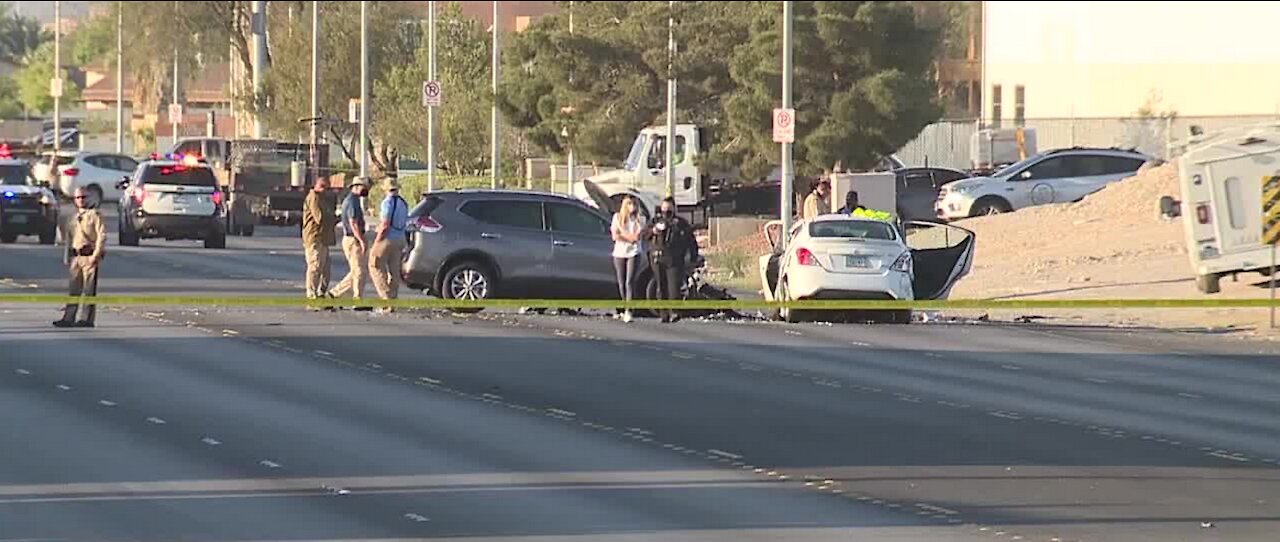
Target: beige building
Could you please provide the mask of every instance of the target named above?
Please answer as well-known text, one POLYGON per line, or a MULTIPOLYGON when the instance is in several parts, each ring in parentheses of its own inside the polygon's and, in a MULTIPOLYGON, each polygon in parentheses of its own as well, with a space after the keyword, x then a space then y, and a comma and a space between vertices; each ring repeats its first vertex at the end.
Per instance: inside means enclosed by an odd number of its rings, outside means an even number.
POLYGON ((1160 110, 1171 109, 1181 116, 1264 115, 1280 113, 1280 47, 1275 46, 1275 21, 1280 20, 1280 2, 1202 2, 1003 1, 984 2, 986 35, 983 110, 988 120, 999 117, 1006 125, 1019 118, 1130 117, 1154 95, 1162 100, 1160 110))

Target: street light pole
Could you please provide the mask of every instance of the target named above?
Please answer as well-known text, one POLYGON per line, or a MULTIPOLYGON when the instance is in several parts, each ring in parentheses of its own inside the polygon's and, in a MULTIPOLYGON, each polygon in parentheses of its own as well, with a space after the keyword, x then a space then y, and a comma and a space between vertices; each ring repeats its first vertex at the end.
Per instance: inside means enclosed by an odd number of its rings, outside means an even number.
MULTIPOLYGON (((179 68, 178 49, 175 44, 173 51, 173 72, 171 109, 176 109, 179 105, 179 68)), ((179 142, 179 127, 181 119, 181 114, 173 115, 171 119, 173 147, 175 152, 179 142)), ((174 5, 174 12, 176 16, 180 4, 175 0, 174 5)))
POLYGON ((261 94, 265 76, 267 59, 266 22, 266 2, 262 0, 253 0, 251 4, 251 30, 253 47, 252 62, 252 84, 254 108, 253 115, 252 134, 254 138, 259 139, 264 138, 265 128, 261 113, 255 110, 257 99, 261 94))
MULTIPOLYGON (((794 174, 793 169, 792 144, 783 142, 781 149, 781 169, 780 210, 782 225, 780 236, 781 244, 785 247, 792 223, 793 182, 794 174)), ((792 54, 793 24, 793 1, 783 1, 783 37, 782 80, 782 108, 787 109, 792 109, 792 82, 793 60, 792 54)))
POLYGON ((674 165, 675 155, 674 150, 676 138, 675 132, 676 120, 676 81, 674 73, 674 64, 676 52, 676 44, 674 34, 674 16, 675 0, 669 0, 669 12, 668 67, 667 112, 667 137, 664 163, 665 168, 666 192, 667 197, 674 197, 675 187, 675 174, 674 165))
POLYGON ((124 154, 124 121, 123 98, 123 17, 124 1, 118 1, 116 68, 116 141, 115 148, 117 154, 124 154))
MULTIPOLYGON (((573 140, 568 140, 568 149, 567 160, 568 164, 567 179, 567 194, 572 194, 576 180, 576 160, 573 140)), ((574 1, 569 1, 568 24, 568 31, 571 37, 574 33, 574 15, 573 11, 574 5, 574 1)), ((569 74, 570 83, 573 83, 573 74, 569 74)), ((575 134, 570 134, 571 138, 575 134)), ((551 190, 554 191, 554 185, 551 190)))
POLYGON ((310 115, 311 119, 309 156, 312 170, 312 183, 321 174, 319 167, 319 136, 320 132, 319 93, 320 17, 319 12, 321 4, 318 0, 313 0, 312 4, 311 31, 311 84, 310 115))
POLYGON ((368 52, 368 28, 367 0, 361 0, 360 5, 360 100, 359 136, 360 154, 359 173, 362 178, 368 178, 368 103, 369 85, 368 52))
MULTIPOLYGON (((62 90, 60 43, 61 39, 61 1, 54 1, 55 10, 54 19, 54 72, 53 77, 55 81, 53 92, 53 145, 56 165, 56 157, 61 148, 61 136, 60 105, 62 90)), ((54 170, 55 179, 57 174, 55 165, 54 170)))
POLYGON ((492 37, 492 64, 491 68, 492 82, 491 89, 493 94, 491 112, 491 184, 493 189, 497 189, 499 185, 500 153, 499 114, 497 102, 497 97, 499 82, 500 35, 499 2, 495 0, 492 4, 493 14, 492 37))
MULTIPOLYGON (((436 183, 436 143, 435 139, 436 119, 436 107, 428 105, 427 148, 427 192, 434 192, 436 183)), ((428 9, 428 77, 429 81, 435 81, 437 76, 436 63, 436 36, 437 14, 435 1, 430 1, 428 9)))

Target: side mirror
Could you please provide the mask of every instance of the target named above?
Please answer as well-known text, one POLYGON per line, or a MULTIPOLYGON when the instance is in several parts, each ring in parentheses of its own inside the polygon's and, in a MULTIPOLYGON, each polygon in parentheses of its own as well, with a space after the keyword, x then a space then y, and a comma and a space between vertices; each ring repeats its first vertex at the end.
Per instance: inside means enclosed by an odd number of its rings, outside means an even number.
POLYGON ((1181 202, 1170 196, 1162 196, 1159 200, 1159 209, 1162 217, 1166 219, 1174 219, 1181 216, 1181 202))
POLYGON ((118 190, 123 190, 127 189, 130 183, 130 179, 128 177, 124 177, 121 181, 117 182, 115 186, 118 190))

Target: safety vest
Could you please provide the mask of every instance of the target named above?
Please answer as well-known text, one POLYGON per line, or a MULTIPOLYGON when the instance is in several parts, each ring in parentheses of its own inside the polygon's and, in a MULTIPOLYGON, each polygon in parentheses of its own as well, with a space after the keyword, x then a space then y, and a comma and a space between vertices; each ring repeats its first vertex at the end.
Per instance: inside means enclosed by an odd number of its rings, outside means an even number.
POLYGON ((850 216, 888 222, 894 221, 891 213, 884 211, 869 209, 855 209, 850 216))

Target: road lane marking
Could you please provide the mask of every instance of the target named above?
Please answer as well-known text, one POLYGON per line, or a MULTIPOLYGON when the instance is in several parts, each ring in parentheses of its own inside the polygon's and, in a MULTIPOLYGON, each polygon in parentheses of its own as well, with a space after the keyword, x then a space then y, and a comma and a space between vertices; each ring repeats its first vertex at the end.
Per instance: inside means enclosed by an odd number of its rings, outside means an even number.
POLYGON ((484 398, 495 401, 500 401, 504 398, 500 395, 489 393, 484 393, 480 396, 484 398))
POLYGON ((301 354, 305 352, 300 349, 295 348, 286 346, 280 346, 281 349, 289 353, 294 354, 301 354))
POLYGON ((428 377, 420 377, 418 381, 424 382, 428 384, 435 385, 439 385, 443 382, 440 380, 428 377))
POLYGON ((1196 394, 1191 393, 1179 392, 1177 395, 1180 397, 1191 399, 1202 399, 1203 396, 1196 394))
POLYGON ((691 360, 697 357, 694 355, 682 352, 671 352, 671 356, 681 359, 691 360))
POLYGON ((1239 462, 1250 462, 1249 458, 1240 454, 1230 453, 1220 450, 1207 454, 1208 456, 1239 462))
POLYGON ((335 355, 334 353, 323 350, 313 350, 314 353, 321 356, 332 357, 336 356, 335 355))
POLYGON ((717 449, 707 449, 708 453, 725 458, 733 460, 739 460, 743 458, 743 456, 727 452, 717 449))
POLYGON ((218 446, 222 443, 217 440, 210 437, 205 437, 201 439, 202 444, 203 443, 210 446, 218 446))
POLYGON ((431 520, 426 517, 419 514, 413 513, 407 513, 402 516, 415 522, 428 522, 431 520))
POLYGON ((28 370, 24 369, 17 369, 15 372, 20 375, 24 375, 24 376, 33 374, 28 370))
POLYGON ((944 357, 940 354, 932 352, 927 352, 926 351, 925 356, 931 358, 941 358, 944 357))
POLYGON ((1023 418, 1019 415, 1015 413, 1008 412, 1002 411, 989 411, 987 414, 991 416, 996 417, 1013 420, 1022 420, 1023 418))
POLYGON ((1005 370, 1012 371, 1020 371, 1023 369, 1020 367, 1015 365, 1011 365, 1005 364, 1006 365, 1001 365, 1000 368, 1005 370))
POLYGON ((117 406, 117 403, 107 400, 100 400, 97 404, 107 407, 112 407, 117 406))
POLYGON ((71 391, 72 389, 71 387, 66 385, 61 384, 57 384, 56 388, 62 391, 71 391))
POLYGON ((578 415, 574 412, 556 408, 547 408, 546 411, 553 414, 565 417, 575 417, 578 415))
POLYGON ((1085 378, 1084 380, 1092 383, 1099 384, 1103 385, 1110 384, 1110 381, 1105 379, 1095 378, 1089 377, 1091 378, 1085 378))
POLYGON ((160 418, 156 417, 149 417, 145 420, 149 423, 157 425, 162 425, 167 423, 166 421, 160 418))
POLYGON ((272 469, 278 469, 282 467, 282 465, 273 461, 265 459, 258 462, 259 465, 272 469))

